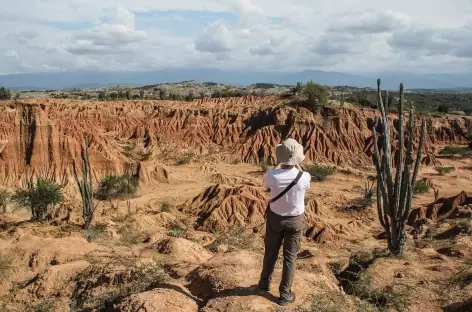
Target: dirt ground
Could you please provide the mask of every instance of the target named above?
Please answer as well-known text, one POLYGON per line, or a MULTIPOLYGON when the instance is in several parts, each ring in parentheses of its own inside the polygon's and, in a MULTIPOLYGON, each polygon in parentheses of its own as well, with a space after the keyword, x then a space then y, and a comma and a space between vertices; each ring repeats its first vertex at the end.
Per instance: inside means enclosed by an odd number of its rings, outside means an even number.
POLYGON ((201 311, 208 312, 237 311, 322 311, 472 311, 472 198, 464 194, 461 200, 453 198, 463 192, 472 195, 472 159, 468 157, 438 157, 443 166, 451 166, 456 169, 447 175, 439 175, 433 166, 421 166, 419 177, 432 185, 428 192, 414 196, 412 209, 426 209, 436 202, 433 189, 439 190, 439 201, 450 198, 455 204, 447 211, 440 207, 434 216, 407 226, 407 244, 405 253, 400 256, 389 255, 377 214, 375 198, 372 205, 362 208, 356 206, 368 177, 375 174, 373 167, 338 166, 336 173, 321 182, 313 181, 307 194, 306 209, 308 218, 307 235, 303 238, 293 290, 297 295, 297 302, 283 309, 277 305, 278 286, 281 276, 281 261, 278 262, 272 289, 268 294, 256 289, 263 258, 264 216, 268 193, 262 188, 263 176, 262 166, 225 159, 196 159, 180 165, 171 162, 151 160, 159 165, 160 178, 140 184, 137 195, 129 199, 100 202, 92 226, 84 231, 80 205, 74 184, 67 185, 65 191, 71 214, 67 219, 62 211, 54 220, 30 223, 31 213, 9 205, 6 213, 0 214, 0 311, 201 311), (454 209, 454 215, 445 215, 454 209))

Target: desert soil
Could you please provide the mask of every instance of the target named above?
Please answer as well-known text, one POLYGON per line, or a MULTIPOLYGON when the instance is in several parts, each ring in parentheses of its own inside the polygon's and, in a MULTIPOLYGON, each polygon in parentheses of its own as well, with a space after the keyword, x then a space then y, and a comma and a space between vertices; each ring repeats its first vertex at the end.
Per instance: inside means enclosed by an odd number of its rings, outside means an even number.
POLYGON ((439 152, 447 145, 465 145, 467 128, 472 122, 466 117, 431 118, 419 177, 431 185, 430 191, 414 196, 405 253, 400 256, 389 255, 377 214, 376 203, 366 207, 358 206, 365 183, 376 173, 370 161, 373 142, 369 128, 376 111, 351 108, 328 109, 316 116, 306 110, 287 107, 279 97, 248 98, 192 102, 144 101, 96 102, 43 99, 7 104, 1 107, 1 132, 0 183, 10 191, 21 186, 26 173, 51 176, 63 185, 66 200, 45 222, 31 222, 31 213, 9 203, 6 213, 0 213, 0 311, 242 311, 472 311, 472 196, 471 157, 440 157, 439 152), (281 266, 279 260, 271 292, 265 293, 256 290, 263 256, 264 214, 269 194, 262 188, 263 174, 261 159, 274 160, 274 147, 285 137, 294 137, 306 147, 307 162, 336 166, 336 173, 321 182, 313 181, 307 194, 306 209, 308 224, 299 257, 293 290, 298 300, 286 309, 277 306, 281 266), (84 231, 80 200, 71 169, 72 161, 80 161, 81 144, 85 134, 92 137, 91 153, 95 184, 106 174, 130 171, 140 180, 138 193, 132 198, 99 202, 93 225, 84 231), (453 173, 438 175, 435 166, 455 167, 453 173), (433 188, 439 191, 439 199, 435 200, 433 188))

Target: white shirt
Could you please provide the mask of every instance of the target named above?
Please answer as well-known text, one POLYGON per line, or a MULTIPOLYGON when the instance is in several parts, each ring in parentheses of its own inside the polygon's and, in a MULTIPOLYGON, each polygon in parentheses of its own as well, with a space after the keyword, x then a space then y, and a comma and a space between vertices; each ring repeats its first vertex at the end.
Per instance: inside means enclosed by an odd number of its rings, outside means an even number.
MULTIPOLYGON (((270 210, 281 216, 298 216, 304 213, 305 209, 305 205, 304 203, 306 190, 310 188, 311 177, 309 173, 304 172, 298 183, 294 186, 284 195, 276 201, 270 204, 270 210)), ((279 194, 295 179, 299 172, 295 167, 291 169, 275 169, 267 172, 264 179, 264 186, 270 189, 271 193, 271 198, 275 198, 279 194)))

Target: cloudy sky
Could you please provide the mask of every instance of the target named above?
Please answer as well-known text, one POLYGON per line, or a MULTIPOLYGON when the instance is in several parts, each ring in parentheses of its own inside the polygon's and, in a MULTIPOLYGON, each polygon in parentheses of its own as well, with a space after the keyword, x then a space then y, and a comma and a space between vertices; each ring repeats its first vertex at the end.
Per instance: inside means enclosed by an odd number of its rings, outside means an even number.
POLYGON ((472 72, 472 0, 237 0, 16 0, 0 10, 0 73, 88 70, 147 70, 178 67, 293 71, 309 69, 349 72, 405 71, 437 73, 442 72, 472 72))

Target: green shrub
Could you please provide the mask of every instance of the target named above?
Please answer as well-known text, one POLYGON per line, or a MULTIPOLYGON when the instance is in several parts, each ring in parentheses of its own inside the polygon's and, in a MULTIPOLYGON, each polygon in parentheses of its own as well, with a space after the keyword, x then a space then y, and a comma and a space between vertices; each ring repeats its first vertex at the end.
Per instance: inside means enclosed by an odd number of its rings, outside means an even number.
POLYGON ((169 232, 168 233, 169 236, 174 237, 180 238, 181 237, 185 237, 187 234, 187 229, 183 228, 183 227, 176 223, 173 223, 169 232))
POLYGON ((169 212, 171 208, 171 204, 165 201, 161 201, 163 202, 159 202, 160 211, 163 212, 169 212))
POLYGON ((181 156, 177 157, 175 161, 176 163, 176 165, 185 165, 190 163, 195 156, 195 154, 191 152, 188 152, 181 156))
POLYGON ((308 165, 303 169, 309 173, 314 181, 324 181, 328 178, 327 177, 332 175, 336 173, 336 167, 324 165, 314 164, 310 164, 312 165, 308 165))
POLYGON ((329 92, 327 88, 311 81, 305 85, 303 89, 303 93, 306 99, 308 107, 313 111, 317 111, 321 107, 328 103, 329 96, 329 92))
POLYGON ((40 303, 35 307, 34 312, 53 312, 54 310, 54 308, 52 304, 48 301, 45 301, 40 303))
POLYGON ((268 159, 264 158, 262 158, 259 160, 259 164, 258 164, 262 172, 266 172, 267 171, 269 167, 269 163, 268 159))
POLYGON ((95 193, 95 197, 100 200, 124 199, 129 198, 135 195, 137 191, 139 184, 139 180, 136 178, 126 173, 122 175, 117 175, 111 174, 107 175, 100 181, 97 189, 95 193))
POLYGON ((17 189, 11 199, 15 203, 21 207, 28 208, 32 211, 32 219, 36 221, 44 220, 47 216, 51 208, 55 205, 62 203, 64 199, 61 186, 54 181, 44 178, 38 178, 34 183, 32 179, 26 181, 26 187, 22 189, 17 189))
POLYGON ((427 182, 425 181, 417 181, 414 186, 413 189, 413 194, 418 195, 423 194, 429 192, 429 186, 427 182))
POLYGON ((457 146, 446 146, 439 154, 443 156, 466 156, 471 154, 471 152, 467 147, 457 146))
POLYGON ((456 169, 453 167, 435 167, 435 169, 438 173, 440 175, 445 175, 450 173, 454 171, 456 169))
POLYGON ((0 86, 0 100, 10 100, 11 98, 11 94, 10 90, 2 86, 1 88, 0 86))

